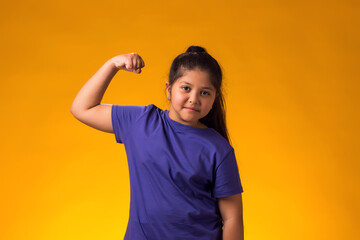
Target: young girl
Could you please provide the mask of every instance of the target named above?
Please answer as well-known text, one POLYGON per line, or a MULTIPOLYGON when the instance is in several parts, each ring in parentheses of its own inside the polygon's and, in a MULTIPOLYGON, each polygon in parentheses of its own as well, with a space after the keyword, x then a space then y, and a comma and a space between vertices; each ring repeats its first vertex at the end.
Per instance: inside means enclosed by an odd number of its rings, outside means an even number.
POLYGON ((71 113, 80 121, 96 129, 114 134, 117 143, 124 143, 127 155, 131 189, 130 215, 124 239, 135 240, 187 240, 191 239, 202 240, 240 240, 244 238, 243 227, 242 188, 234 151, 229 142, 225 120, 224 102, 221 89, 222 77, 221 68, 215 59, 208 54, 203 47, 192 46, 175 58, 170 69, 169 80, 166 84, 167 96, 170 103, 170 110, 162 110, 152 104, 145 106, 100 104, 102 98, 111 80, 120 69, 140 74, 145 65, 143 60, 138 54, 134 53, 115 56, 106 62, 86 83, 78 93, 71 107, 71 113))

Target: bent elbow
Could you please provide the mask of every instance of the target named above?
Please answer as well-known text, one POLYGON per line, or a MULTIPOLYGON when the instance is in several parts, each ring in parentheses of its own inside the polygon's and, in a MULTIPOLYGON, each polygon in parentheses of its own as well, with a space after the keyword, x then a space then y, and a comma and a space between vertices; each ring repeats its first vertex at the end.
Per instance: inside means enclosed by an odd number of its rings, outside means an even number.
POLYGON ((74 117, 78 119, 79 113, 80 113, 79 109, 75 108, 73 104, 70 108, 70 112, 74 117))

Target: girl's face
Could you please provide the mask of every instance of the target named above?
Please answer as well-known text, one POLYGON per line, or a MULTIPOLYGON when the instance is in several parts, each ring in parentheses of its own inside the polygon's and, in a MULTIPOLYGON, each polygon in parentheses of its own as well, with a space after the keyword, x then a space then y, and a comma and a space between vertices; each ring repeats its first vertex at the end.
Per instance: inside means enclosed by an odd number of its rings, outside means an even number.
POLYGON ((203 128, 205 126, 198 121, 208 114, 212 107, 216 96, 216 89, 212 84, 207 72, 202 71, 198 69, 186 70, 183 76, 178 78, 171 87, 167 81, 166 85, 168 98, 170 101, 169 117, 173 120, 183 124, 190 125, 190 126, 203 128))

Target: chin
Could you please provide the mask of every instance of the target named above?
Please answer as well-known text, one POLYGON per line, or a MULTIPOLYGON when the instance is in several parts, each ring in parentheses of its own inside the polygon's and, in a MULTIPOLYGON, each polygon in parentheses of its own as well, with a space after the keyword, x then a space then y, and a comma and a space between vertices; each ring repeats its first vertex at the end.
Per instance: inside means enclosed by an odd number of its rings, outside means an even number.
POLYGON ((187 124, 191 124, 198 121, 198 119, 196 118, 187 117, 183 117, 182 120, 184 122, 187 124))

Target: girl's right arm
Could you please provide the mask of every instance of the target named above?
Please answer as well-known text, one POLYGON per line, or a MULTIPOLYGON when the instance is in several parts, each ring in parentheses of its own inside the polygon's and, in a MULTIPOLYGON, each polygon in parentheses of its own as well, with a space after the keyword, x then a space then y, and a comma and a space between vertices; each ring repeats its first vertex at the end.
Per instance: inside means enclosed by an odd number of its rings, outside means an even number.
POLYGON ((112 79, 119 70, 124 70, 136 73, 141 73, 141 69, 145 66, 141 57, 135 53, 119 55, 108 60, 91 78, 90 78, 80 90, 76 96, 71 106, 70 111, 77 119, 87 125, 99 130, 106 132, 113 133, 113 130, 111 118, 111 112, 112 104, 102 104, 100 103, 109 84, 112 79))

